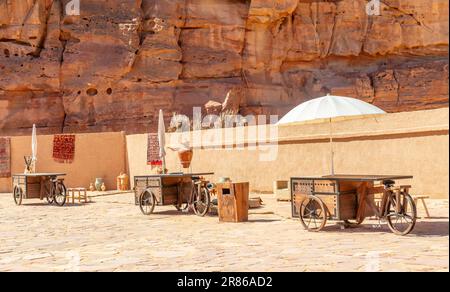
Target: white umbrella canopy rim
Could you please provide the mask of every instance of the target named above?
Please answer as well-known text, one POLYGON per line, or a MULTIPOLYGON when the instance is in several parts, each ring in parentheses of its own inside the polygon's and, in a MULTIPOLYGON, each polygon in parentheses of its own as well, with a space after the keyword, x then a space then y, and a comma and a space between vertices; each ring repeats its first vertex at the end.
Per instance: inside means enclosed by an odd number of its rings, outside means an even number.
POLYGON ((301 104, 292 110, 281 119, 278 123, 278 125, 292 123, 324 119, 330 119, 349 116, 361 116, 381 114, 386 114, 386 112, 375 106, 355 98, 328 95, 326 96, 314 99, 301 104))

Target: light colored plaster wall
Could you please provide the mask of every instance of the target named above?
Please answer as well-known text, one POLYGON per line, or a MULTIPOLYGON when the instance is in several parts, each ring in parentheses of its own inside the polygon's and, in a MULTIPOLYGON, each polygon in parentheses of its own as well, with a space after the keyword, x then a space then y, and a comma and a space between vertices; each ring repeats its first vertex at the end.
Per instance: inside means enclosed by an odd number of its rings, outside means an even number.
MULTIPOLYGON (((336 140, 334 145, 336 173, 347 174, 397 174, 414 175, 414 180, 402 182, 413 184, 413 193, 430 195, 434 198, 448 198, 449 188, 449 139, 448 135, 449 123, 449 112, 447 108, 435 110, 390 114, 381 116, 343 119, 332 124, 336 140)), ((214 180, 223 176, 230 177, 235 181, 250 181, 252 190, 271 191, 273 180, 286 180, 294 176, 326 175, 330 173, 330 147, 328 141, 330 126, 325 122, 307 123, 278 127, 278 155, 274 161, 265 162, 260 160, 260 151, 250 151, 247 146, 243 149, 195 149, 192 170, 196 172, 215 172, 214 180)), ((129 171, 132 176, 152 173, 150 167, 146 165, 146 155, 147 135, 132 135, 127 137, 129 171)), ((168 150, 167 164, 169 171, 181 171, 176 153, 168 150)), ((202 131, 203 135, 217 133, 218 130, 202 131)), ((236 140, 228 140, 223 143, 228 146, 234 144, 236 140)), ((225 130, 232 134, 243 129, 225 130)), ((167 140, 169 144, 173 135, 168 135, 167 140)), ((226 132, 221 130, 224 138, 226 132)), ((248 127, 245 132, 252 131, 248 127)))
MULTIPOLYGON (((38 151, 37 172, 58 172, 67 173, 66 182, 66 187, 89 187, 90 182, 94 182, 95 178, 99 177, 103 178, 108 189, 116 189, 116 177, 127 169, 125 157, 126 150, 124 133, 96 133, 92 134, 77 134, 75 145, 75 158, 73 163, 59 163, 54 160, 52 156, 53 146, 53 135, 38 136, 38 151)), ((24 169, 24 163, 23 156, 31 154, 31 136, 11 137, 11 161, 12 173, 23 173, 24 169)), ((0 180, 0 193, 5 192, 11 192, 11 178, 4 178, 0 180)))

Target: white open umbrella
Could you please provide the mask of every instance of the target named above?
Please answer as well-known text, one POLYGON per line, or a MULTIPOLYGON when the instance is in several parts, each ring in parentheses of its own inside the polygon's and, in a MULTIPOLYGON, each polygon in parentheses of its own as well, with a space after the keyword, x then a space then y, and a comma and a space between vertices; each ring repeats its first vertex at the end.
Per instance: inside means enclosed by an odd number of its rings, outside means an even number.
POLYGON ((303 103, 292 110, 277 123, 279 125, 299 122, 322 119, 329 119, 330 125, 330 137, 331 159, 331 171, 334 176, 334 162, 333 139, 333 133, 332 122, 333 118, 348 116, 359 116, 368 115, 385 114, 386 112, 377 107, 357 99, 346 97, 328 95, 323 97, 322 97, 303 103))
POLYGON ((160 159, 162 160, 163 164, 163 172, 165 175, 166 167, 165 158, 166 154, 165 147, 165 131, 166 133, 165 126, 163 112, 162 110, 159 111, 158 130, 158 138, 160 150, 159 153, 160 159))

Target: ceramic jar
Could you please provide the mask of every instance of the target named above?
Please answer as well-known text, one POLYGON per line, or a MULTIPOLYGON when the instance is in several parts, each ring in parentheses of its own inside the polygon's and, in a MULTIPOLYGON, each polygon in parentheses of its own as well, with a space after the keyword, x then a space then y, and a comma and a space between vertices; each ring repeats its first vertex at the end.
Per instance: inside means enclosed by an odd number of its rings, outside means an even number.
POLYGON ((104 184, 104 180, 101 178, 96 178, 95 184, 95 188, 97 191, 101 191, 102 185, 104 184))
POLYGON ((191 150, 185 150, 187 151, 182 151, 178 152, 178 155, 181 163, 183 167, 184 168, 188 168, 190 167, 193 156, 193 151, 191 150))

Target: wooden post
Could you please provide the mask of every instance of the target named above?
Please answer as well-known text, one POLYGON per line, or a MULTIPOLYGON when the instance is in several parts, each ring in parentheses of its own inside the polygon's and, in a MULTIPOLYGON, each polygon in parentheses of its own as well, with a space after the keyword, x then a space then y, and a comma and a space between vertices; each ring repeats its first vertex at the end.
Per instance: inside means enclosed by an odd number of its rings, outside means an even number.
POLYGON ((368 192, 367 182, 363 182, 358 188, 357 190, 357 194, 360 201, 359 202, 356 219, 359 222, 363 222, 365 218, 366 208, 366 200, 368 192))
POLYGON ((162 158, 162 162, 163 166, 161 167, 163 167, 162 174, 167 174, 166 169, 166 160, 164 155, 162 158))
POLYGON ((44 177, 40 177, 40 200, 43 200, 44 198, 44 193, 45 189, 44 185, 46 182, 46 178, 44 177))

